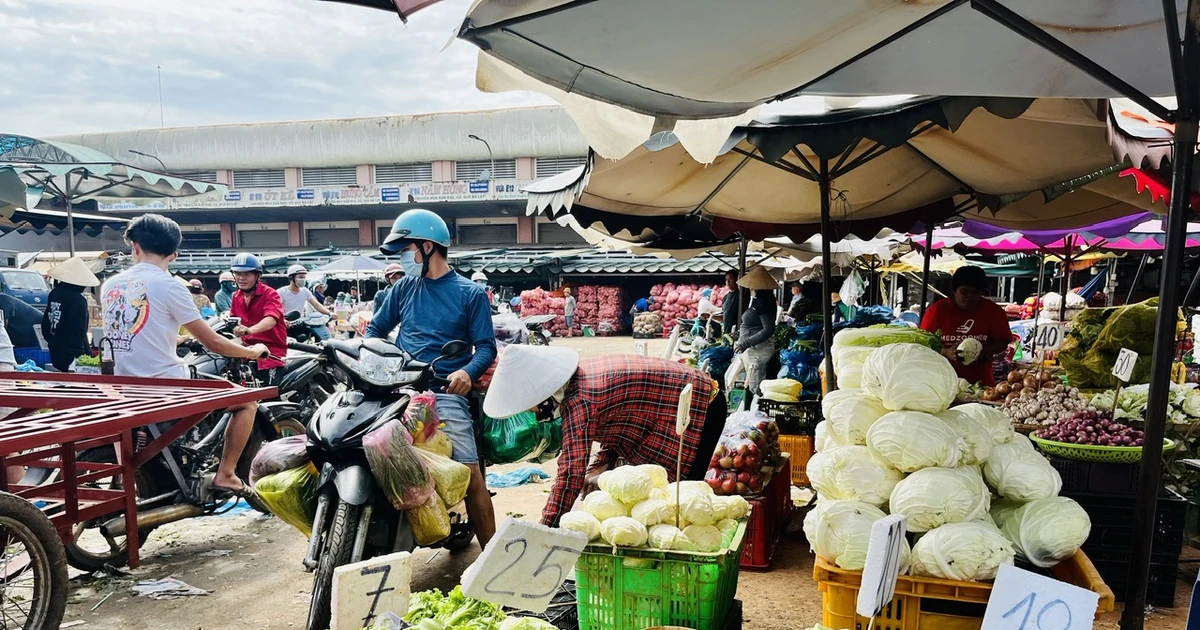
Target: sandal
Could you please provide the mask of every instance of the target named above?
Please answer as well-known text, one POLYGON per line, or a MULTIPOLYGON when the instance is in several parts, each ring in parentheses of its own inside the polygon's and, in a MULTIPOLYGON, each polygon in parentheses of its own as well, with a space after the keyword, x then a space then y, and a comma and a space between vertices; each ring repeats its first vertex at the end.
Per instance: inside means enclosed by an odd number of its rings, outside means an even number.
POLYGON ((256 496, 253 488, 244 483, 239 481, 239 486, 235 488, 216 484, 215 482, 211 484, 210 488, 214 491, 228 493, 240 499, 246 499, 256 496))

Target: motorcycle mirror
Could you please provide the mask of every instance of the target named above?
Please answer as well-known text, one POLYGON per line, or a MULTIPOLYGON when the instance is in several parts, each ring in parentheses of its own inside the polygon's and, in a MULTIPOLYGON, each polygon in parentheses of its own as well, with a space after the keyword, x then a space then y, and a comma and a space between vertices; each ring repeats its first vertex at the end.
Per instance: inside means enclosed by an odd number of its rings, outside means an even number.
POLYGON ((452 340, 442 346, 439 359, 452 359, 460 357, 464 355, 470 350, 470 346, 466 342, 458 340, 452 340))
POLYGON ((298 321, 302 316, 300 312, 295 310, 285 314, 285 321, 290 322, 298 321))

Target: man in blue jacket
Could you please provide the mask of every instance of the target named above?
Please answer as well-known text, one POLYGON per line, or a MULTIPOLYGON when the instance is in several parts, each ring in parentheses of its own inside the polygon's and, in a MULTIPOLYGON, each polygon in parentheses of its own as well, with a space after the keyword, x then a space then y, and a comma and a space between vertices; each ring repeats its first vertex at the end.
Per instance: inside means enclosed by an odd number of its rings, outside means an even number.
POLYGON ((466 498, 467 512, 482 548, 495 533, 495 518, 491 498, 481 471, 473 423, 466 397, 473 385, 495 361, 497 352, 489 302, 484 289, 452 270, 446 260, 451 237, 445 222, 435 213, 420 208, 400 214, 380 249, 387 255, 399 255, 405 275, 388 290, 366 331, 368 337, 384 338, 400 324, 396 344, 420 361, 429 362, 437 358, 443 345, 452 340, 466 341, 474 348, 473 354, 439 363, 439 375, 450 382, 437 396, 437 411, 453 446, 452 458, 471 468, 471 479, 466 498))

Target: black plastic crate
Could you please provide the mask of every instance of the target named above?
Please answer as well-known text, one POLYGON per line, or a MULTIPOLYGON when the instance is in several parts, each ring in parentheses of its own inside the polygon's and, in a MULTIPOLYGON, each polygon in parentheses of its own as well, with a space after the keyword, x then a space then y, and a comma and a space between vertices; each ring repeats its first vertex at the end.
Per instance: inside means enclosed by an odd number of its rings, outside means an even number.
MULTIPOLYGON (((1130 497, 1077 493, 1072 494, 1061 493, 1075 500, 1087 512, 1092 523, 1091 532, 1083 547, 1090 557, 1092 549, 1129 549, 1135 536, 1135 497, 1130 497)), ((1187 508, 1188 503, 1182 496, 1168 490, 1159 497, 1156 508, 1156 522, 1153 546, 1154 551, 1179 555, 1184 542, 1187 508)))
POLYGON ((789 402, 775 401, 759 398, 758 403, 758 409, 776 422, 781 434, 790 435, 813 435, 817 424, 822 420, 821 401, 815 398, 802 400, 798 402, 789 402))
MULTIPOLYGON (((1151 555, 1150 571, 1146 600, 1149 605, 1160 607, 1174 607, 1178 577, 1178 553, 1163 553, 1156 549, 1151 555)), ((1128 584, 1130 553, 1129 548, 1115 549, 1096 548, 1090 549, 1085 545, 1084 551, 1113 593, 1117 602, 1124 601, 1128 584)))
POLYGON ((1134 496, 1138 493, 1140 464, 1122 464, 1085 462, 1054 457, 1049 457, 1050 463, 1058 472, 1062 480, 1062 489, 1060 494, 1067 496, 1077 493, 1091 493, 1107 495, 1134 496))

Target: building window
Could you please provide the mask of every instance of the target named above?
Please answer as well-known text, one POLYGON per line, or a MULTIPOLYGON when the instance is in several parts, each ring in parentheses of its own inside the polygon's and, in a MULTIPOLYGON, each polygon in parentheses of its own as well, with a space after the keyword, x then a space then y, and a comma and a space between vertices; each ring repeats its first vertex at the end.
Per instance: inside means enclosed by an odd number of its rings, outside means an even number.
POLYGON ((492 161, 488 160, 465 162, 457 162, 455 166, 455 181, 468 181, 510 179, 516 179, 516 159, 507 160, 495 160, 495 172, 489 177, 489 172, 492 167, 492 161))
POLYGON ((536 158, 535 165, 535 175, 537 179, 547 178, 567 171, 585 164, 587 160, 587 156, 575 157, 536 158))
POLYGON ((301 169, 302 186, 345 186, 357 184, 357 169, 353 166, 339 167, 305 168, 301 169))
POLYGON ((433 181, 432 168, 432 163, 425 163, 397 164, 379 165, 375 166, 374 182, 378 184, 423 183, 433 181))
POLYGON ((176 176, 187 179, 209 183, 217 183, 217 173, 214 169, 210 171, 182 171, 171 173, 176 176))
POLYGON ((285 169, 257 169, 253 170, 233 170, 233 187, 237 189, 260 188, 282 188, 286 186, 285 169))

